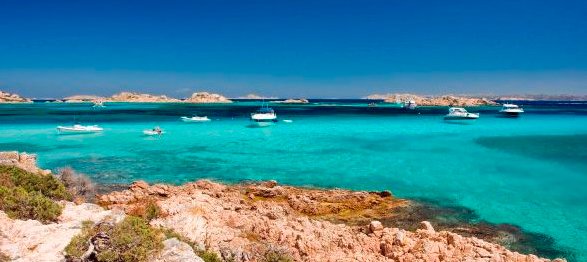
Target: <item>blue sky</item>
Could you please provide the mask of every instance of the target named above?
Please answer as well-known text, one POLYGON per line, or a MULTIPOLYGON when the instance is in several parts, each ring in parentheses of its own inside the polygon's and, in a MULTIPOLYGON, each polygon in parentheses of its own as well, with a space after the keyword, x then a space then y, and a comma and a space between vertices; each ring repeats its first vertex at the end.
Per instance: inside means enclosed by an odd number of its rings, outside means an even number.
POLYGON ((0 89, 35 97, 58 97, 81 93, 107 95, 123 90, 141 91, 182 97, 199 90, 216 91, 233 97, 252 93, 283 97, 361 97, 372 93, 409 92, 424 94, 457 93, 489 94, 552 93, 587 94, 587 3, 583 1, 284 1, 277 0, 259 1, 46 1, 0 0, 0 89))

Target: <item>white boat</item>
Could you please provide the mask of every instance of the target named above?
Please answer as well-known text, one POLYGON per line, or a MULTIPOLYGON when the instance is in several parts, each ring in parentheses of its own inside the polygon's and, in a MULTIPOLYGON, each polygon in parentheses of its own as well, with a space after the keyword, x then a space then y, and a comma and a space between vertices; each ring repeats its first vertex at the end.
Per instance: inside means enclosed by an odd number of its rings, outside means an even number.
POLYGON ((161 128, 157 127, 156 127, 152 129, 143 130, 143 134, 150 136, 159 135, 161 135, 165 133, 161 128))
POLYGON ((449 109, 449 113, 443 117, 446 120, 472 120, 480 118, 478 113, 469 113, 466 109, 457 107, 452 107, 450 108, 449 109))
POLYGON ((78 124, 76 124, 72 126, 58 126, 57 129, 60 133, 93 133, 102 132, 104 128, 102 128, 97 125, 92 125, 86 126, 78 124))
POLYGON ((99 101, 94 101, 93 107, 105 107, 103 103, 103 101, 101 101, 97 100, 99 101))
POLYGON ((415 101, 414 100, 410 100, 406 102, 404 102, 403 107, 409 109, 414 110, 412 109, 416 109, 417 105, 415 101))
POLYGON ((183 116, 182 118, 181 116, 181 120, 185 122, 205 122, 212 121, 206 116, 199 116, 187 117, 183 116))
POLYGON ((275 111, 267 106, 262 106, 260 109, 253 113, 251 113, 250 117, 251 121, 254 121, 259 126, 266 126, 271 125, 274 123, 278 121, 277 118, 275 111))
POLYGON ((522 113, 524 113, 524 110, 520 107, 518 105, 505 103, 504 105, 503 103, 501 110, 498 112, 504 115, 514 117, 518 116, 522 113))

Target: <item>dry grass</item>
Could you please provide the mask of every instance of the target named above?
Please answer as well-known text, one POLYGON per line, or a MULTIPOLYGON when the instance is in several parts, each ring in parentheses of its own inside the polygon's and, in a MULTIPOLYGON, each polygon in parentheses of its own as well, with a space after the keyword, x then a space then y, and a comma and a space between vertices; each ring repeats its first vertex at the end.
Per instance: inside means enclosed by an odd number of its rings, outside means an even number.
POLYGON ((93 201, 95 197, 96 193, 96 187, 92 182, 86 175, 79 173, 75 172, 72 168, 67 167, 59 170, 57 176, 59 179, 65 186, 69 192, 73 195, 75 199, 82 202, 87 201, 93 201))
POLYGON ((141 201, 134 204, 131 209, 127 211, 127 214, 133 216, 140 217, 148 221, 150 221, 161 216, 162 214, 161 209, 157 203, 155 199, 149 198, 151 199, 145 199, 141 201))

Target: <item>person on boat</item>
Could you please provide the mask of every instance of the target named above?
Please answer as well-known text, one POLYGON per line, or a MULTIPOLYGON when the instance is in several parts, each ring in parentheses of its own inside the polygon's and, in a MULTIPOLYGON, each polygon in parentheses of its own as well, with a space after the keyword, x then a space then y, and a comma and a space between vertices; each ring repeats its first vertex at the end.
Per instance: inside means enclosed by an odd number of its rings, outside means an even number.
POLYGON ((157 126, 158 127, 153 128, 153 131, 157 133, 157 134, 161 134, 162 133, 162 129, 161 128, 157 126))

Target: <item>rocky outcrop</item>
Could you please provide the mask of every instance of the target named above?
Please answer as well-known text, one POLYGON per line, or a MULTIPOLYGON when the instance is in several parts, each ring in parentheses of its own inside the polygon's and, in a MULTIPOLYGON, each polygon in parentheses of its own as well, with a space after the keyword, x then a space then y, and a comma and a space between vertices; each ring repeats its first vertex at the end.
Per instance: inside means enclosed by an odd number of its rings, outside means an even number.
POLYGON ((20 153, 16 151, 2 151, 0 154, 0 165, 14 166, 22 169, 29 172, 35 173, 50 174, 51 172, 50 170, 46 170, 40 169, 37 165, 37 156, 34 154, 20 153))
POLYGON ((498 105, 495 102, 485 98, 472 97, 454 96, 449 95, 441 96, 421 96, 410 94, 389 94, 385 95, 371 95, 366 98, 373 99, 384 99, 385 102, 390 103, 405 103, 411 100, 415 101, 418 106, 475 106, 494 105, 498 105))
POLYGON ((0 91, 0 103, 14 103, 31 102, 31 100, 26 98, 24 98, 16 94, 8 93, 9 92, 0 91))
POLYGON ((191 246, 185 243, 180 241, 176 238, 171 238, 163 241, 164 248, 156 258, 151 261, 154 262, 204 262, 204 260, 197 256, 191 246))
POLYGON ((148 103, 155 102, 180 102, 180 100, 174 98, 170 98, 164 95, 157 95, 145 94, 129 92, 122 92, 105 99, 105 101, 112 102, 150 102, 148 103))
POLYGON ((192 103, 231 103, 232 101, 223 96, 219 94, 204 92, 195 92, 197 93, 193 93, 191 97, 184 100, 185 102, 192 103))
POLYGON ((144 182, 136 182, 127 190, 104 195, 99 198, 102 204, 110 208, 119 208, 131 210, 145 200, 156 201, 163 215, 151 221, 151 225, 170 228, 199 245, 210 249, 225 257, 230 257, 238 261, 253 261, 261 259, 268 250, 277 246, 296 261, 549 261, 532 255, 525 255, 510 251, 501 246, 472 237, 465 237, 445 231, 436 231, 430 222, 422 222, 420 229, 413 232, 384 226, 372 217, 393 216, 394 207, 405 205, 407 201, 395 198, 388 192, 359 192, 344 190, 318 190, 280 186, 274 180, 259 184, 237 185, 228 186, 204 180, 179 186, 151 185, 144 182), (336 223, 345 220, 345 225, 336 223))
POLYGON ((13 261, 65 261, 63 252, 64 248, 68 245, 72 237, 81 232, 82 222, 87 221, 98 222, 108 218, 119 222, 125 215, 121 212, 106 210, 96 205, 87 203, 76 205, 70 202, 63 201, 64 209, 59 219, 58 223, 44 224, 35 220, 26 220, 10 219, 4 212, 0 211, 0 251, 9 257, 13 261))
POLYGON ((275 103, 292 104, 307 104, 309 103, 308 99, 300 98, 302 99, 287 99, 283 101, 276 101, 275 103))

